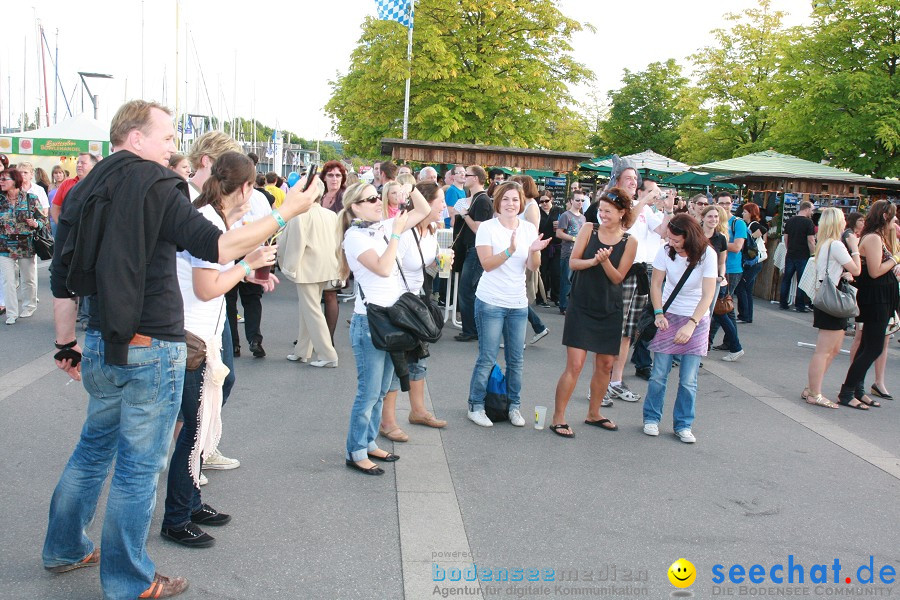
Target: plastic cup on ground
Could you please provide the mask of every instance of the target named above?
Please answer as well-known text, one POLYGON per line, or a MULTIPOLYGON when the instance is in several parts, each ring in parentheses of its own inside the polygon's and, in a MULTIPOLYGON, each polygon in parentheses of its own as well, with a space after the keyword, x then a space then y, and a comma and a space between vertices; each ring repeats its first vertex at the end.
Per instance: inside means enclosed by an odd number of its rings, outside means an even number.
POLYGON ((543 430, 544 428, 547 411, 547 407, 543 406, 535 406, 535 421, 534 428, 538 430, 543 430))

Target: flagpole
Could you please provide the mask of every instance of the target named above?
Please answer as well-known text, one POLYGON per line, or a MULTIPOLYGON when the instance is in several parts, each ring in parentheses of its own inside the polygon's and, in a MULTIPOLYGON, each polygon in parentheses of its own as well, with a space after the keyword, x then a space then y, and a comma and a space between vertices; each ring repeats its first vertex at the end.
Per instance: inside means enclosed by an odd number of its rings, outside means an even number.
POLYGON ((408 127, 410 96, 410 87, 412 64, 413 27, 414 4, 415 0, 411 0, 409 5, 410 11, 409 13, 410 23, 408 34, 408 76, 406 81, 403 130, 403 139, 408 139, 408 127))

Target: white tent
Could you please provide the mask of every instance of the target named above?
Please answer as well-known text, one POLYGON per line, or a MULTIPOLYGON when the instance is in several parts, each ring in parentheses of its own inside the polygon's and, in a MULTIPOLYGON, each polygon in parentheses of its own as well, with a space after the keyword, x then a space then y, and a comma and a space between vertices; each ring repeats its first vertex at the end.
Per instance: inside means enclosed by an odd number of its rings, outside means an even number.
MULTIPOLYGON (((690 166, 677 160, 666 157, 647 148, 645 151, 623 157, 630 160, 635 167, 640 170, 644 169, 661 172, 676 173, 681 173, 689 170, 690 166)), ((593 166, 612 168, 612 159, 595 162, 593 166)))
POLYGON ((11 155, 10 160, 28 160, 30 155, 59 157, 74 156, 82 152, 105 156, 110 154, 109 139, 109 128, 85 114, 81 114, 52 126, 35 130, 0 136, 0 152, 11 155))

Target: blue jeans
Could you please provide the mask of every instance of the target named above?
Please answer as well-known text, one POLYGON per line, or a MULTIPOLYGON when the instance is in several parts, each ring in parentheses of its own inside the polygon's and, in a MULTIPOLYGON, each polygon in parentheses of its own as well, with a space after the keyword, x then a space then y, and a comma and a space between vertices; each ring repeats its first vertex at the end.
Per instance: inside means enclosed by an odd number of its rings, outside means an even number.
POLYGON ((529 305, 528 308, 527 319, 529 323, 532 327, 534 333, 539 333, 545 330, 547 328, 531 305, 529 305))
POLYGON ((737 304, 738 318, 744 321, 753 322, 753 289, 757 278, 762 268, 762 263, 758 262, 755 264, 745 266, 741 280, 735 289, 735 300, 737 304))
POLYGON ((674 419, 674 431, 691 428, 694 417, 694 412, 697 387, 697 377, 702 356, 691 354, 675 355, 656 352, 654 358, 651 375, 648 386, 648 391, 644 401, 643 412, 644 423, 659 423, 662 417, 662 412, 666 393, 667 379, 672 367, 673 360, 680 360, 679 375, 679 385, 676 396, 673 415, 674 419))
MULTIPOLYGON (((738 334, 735 311, 734 310, 724 315, 713 315, 712 321, 710 325, 709 342, 712 344, 720 326, 725 330, 723 342, 730 352, 737 352, 742 350, 738 334)), ((734 300, 734 292, 742 276, 742 273, 726 273, 727 287, 719 289, 719 295, 731 295, 734 300)))
POLYGON ((462 334, 472 336, 478 334, 475 320, 475 295, 483 270, 483 269, 474 246, 467 252, 459 282, 458 299, 458 306, 462 319, 462 334))
POLYGON ((560 273, 559 296, 559 305, 560 311, 564 311, 567 309, 571 287, 571 277, 572 273, 569 264, 569 257, 560 258, 560 273))
POLYGON ((358 388, 351 411, 345 458, 358 462, 367 458, 367 453, 379 450, 376 441, 380 424, 383 400, 390 387, 394 372, 393 364, 388 353, 375 348, 372 343, 367 316, 354 313, 351 320, 350 339, 357 368, 358 388))
MULTIPOLYGON (((809 258, 797 259, 786 258, 780 289, 780 307, 784 309, 788 308, 788 300, 792 279, 796 273, 798 284, 802 277, 809 258)), ((795 307, 799 309, 810 307, 811 302, 805 293, 798 286, 795 297, 795 307)))
POLYGON ((44 565, 50 567, 80 561, 93 551, 95 545, 84 532, 94 516, 101 491, 115 458, 116 464, 109 492, 101 539, 103 555, 100 565, 100 577, 105 599, 133 599, 148 588, 154 576, 155 565, 146 552, 146 542, 155 505, 158 475, 165 467, 167 454, 182 393, 186 358, 186 344, 153 339, 150 347, 130 346, 127 365, 105 365, 103 343, 97 330, 87 330, 81 364, 83 384, 89 395, 86 420, 78 443, 65 468, 51 499, 48 529, 42 556, 44 565))
POLYGON ((505 353, 507 392, 510 410, 519 409, 524 357, 524 349, 527 318, 527 308, 508 309, 486 303, 476 298, 475 305, 475 315, 479 338, 479 352, 470 383, 469 404, 469 411, 479 411, 484 409, 484 400, 491 371, 499 353, 499 347, 501 340, 505 342, 505 353))
MULTIPOLYGON (((200 491, 194 484, 188 468, 190 454, 193 447, 198 427, 198 416, 201 390, 203 382, 204 361, 199 368, 193 371, 185 371, 184 382, 181 398, 181 410, 183 417, 183 426, 175 444, 175 448, 170 461, 167 479, 167 493, 165 501, 165 510, 162 526, 166 528, 182 528, 190 522, 191 513, 198 511, 202 505, 200 491)), ((226 325, 225 330, 229 329, 226 325)))
MULTIPOLYGON (((419 381, 425 379, 427 371, 427 358, 421 358, 417 360, 408 360, 409 375, 410 381, 419 381)), ((392 379, 389 391, 399 391, 401 386, 400 381, 395 372, 392 375, 392 379)))
POLYGON ((232 337, 230 328, 226 322, 222 334, 222 361, 229 369, 229 374, 227 375, 223 384, 223 408, 227 401, 234 386, 236 380, 234 366, 234 351, 232 337))

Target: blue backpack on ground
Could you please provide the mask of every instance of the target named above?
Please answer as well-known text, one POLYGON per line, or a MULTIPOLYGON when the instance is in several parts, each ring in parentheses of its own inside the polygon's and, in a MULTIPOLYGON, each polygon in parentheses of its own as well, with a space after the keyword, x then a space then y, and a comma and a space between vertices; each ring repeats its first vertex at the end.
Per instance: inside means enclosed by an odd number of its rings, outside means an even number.
POLYGON ((508 421, 509 401, 507 394, 507 384, 505 376, 499 365, 494 364, 487 385, 487 392, 485 398, 485 412, 488 418, 493 422, 508 421))

